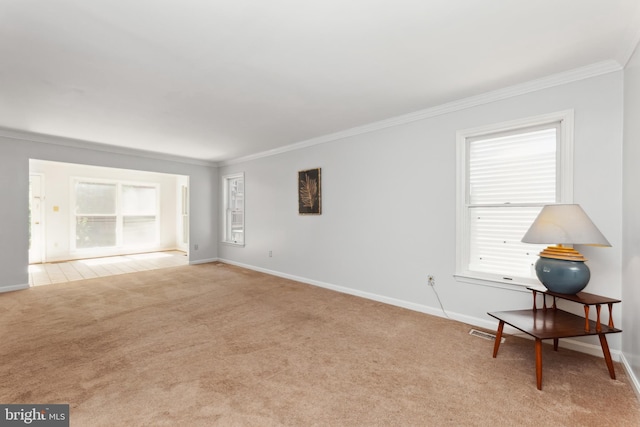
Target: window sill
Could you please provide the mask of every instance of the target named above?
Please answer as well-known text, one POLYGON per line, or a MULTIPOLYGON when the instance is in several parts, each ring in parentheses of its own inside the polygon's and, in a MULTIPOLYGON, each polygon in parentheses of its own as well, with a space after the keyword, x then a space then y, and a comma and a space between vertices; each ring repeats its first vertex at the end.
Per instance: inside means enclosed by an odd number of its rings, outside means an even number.
POLYGON ((539 285, 541 284, 533 279, 529 282, 521 280, 517 281, 507 280, 502 280, 495 278, 480 277, 467 274, 454 274, 455 281, 477 285, 497 288, 521 292, 529 292, 526 287, 539 285))
POLYGON ((238 247, 244 247, 245 245, 244 243, 240 243, 225 241, 220 242, 224 245, 238 247))

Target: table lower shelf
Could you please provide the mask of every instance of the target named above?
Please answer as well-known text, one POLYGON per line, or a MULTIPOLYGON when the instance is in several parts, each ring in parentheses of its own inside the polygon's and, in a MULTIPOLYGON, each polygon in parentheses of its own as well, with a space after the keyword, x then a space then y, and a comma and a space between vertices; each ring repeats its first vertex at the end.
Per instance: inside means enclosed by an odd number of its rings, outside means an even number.
POLYGON ((588 322, 589 328, 585 329, 585 318, 559 309, 527 309, 523 310, 515 310, 487 313, 498 320, 499 324, 494 347, 493 358, 497 356, 505 323, 535 338, 536 372, 537 387, 540 391, 542 387, 542 339, 554 339, 554 350, 558 350, 558 339, 563 338, 598 335, 603 353, 611 378, 615 380, 615 373, 607 341, 606 334, 623 332, 621 330, 589 320, 588 322))
POLYGON ((515 310, 487 313, 491 316, 535 338, 544 339, 552 339, 596 335, 623 332, 619 329, 603 325, 598 325, 596 321, 589 320, 589 331, 585 330, 585 318, 559 309, 525 309, 523 310, 515 310))

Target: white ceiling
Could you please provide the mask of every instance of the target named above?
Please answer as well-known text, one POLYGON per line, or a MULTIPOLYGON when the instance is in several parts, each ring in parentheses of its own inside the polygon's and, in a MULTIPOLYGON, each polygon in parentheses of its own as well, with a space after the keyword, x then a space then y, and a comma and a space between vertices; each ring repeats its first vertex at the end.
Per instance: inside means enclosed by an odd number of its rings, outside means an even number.
POLYGON ((0 127, 211 161, 222 161, 271 150, 359 126, 604 61, 615 61, 624 67, 640 36, 640 0, 155 0, 0 0, 0 127))

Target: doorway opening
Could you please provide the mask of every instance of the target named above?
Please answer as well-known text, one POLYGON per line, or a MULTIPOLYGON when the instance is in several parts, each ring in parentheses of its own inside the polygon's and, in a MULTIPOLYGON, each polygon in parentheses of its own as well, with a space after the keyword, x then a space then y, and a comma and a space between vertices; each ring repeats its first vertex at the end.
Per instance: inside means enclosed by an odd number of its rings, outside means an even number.
POLYGON ((182 254, 181 262, 188 261, 189 239, 189 180, 188 176, 30 159, 29 202, 29 258, 30 270, 37 270, 33 265, 68 262, 101 258, 114 258, 141 254, 166 254, 178 252, 182 254))

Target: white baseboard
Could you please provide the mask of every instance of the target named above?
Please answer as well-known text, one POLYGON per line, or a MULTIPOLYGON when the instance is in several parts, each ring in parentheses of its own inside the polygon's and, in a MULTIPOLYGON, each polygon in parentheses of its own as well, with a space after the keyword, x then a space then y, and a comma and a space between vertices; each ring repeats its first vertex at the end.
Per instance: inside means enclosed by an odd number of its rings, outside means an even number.
MULTIPOLYGON (((189 261, 189 265, 195 265, 208 263, 220 261, 220 259, 218 258, 209 258, 211 259, 195 260, 191 260, 189 261)), ((250 267, 245 267, 248 268, 250 267)))
POLYGON ((638 378, 633 371, 633 369, 622 352, 621 357, 621 362, 625 370, 631 381, 632 388, 633 388, 639 401, 640 399, 640 382, 638 378))
POLYGON ((447 317, 440 309, 435 309, 431 307, 367 292, 310 279, 250 265, 224 259, 219 259, 218 261, 228 264, 276 276, 332 290, 339 292, 356 296, 405 308, 415 311, 442 317, 447 317))
POLYGON ((9 292, 14 291, 27 289, 30 287, 29 284, 20 284, 18 285, 0 286, 0 293, 9 292))
MULTIPOLYGON (((463 314, 448 311, 424 305, 345 287, 280 272, 237 262, 225 259, 217 259, 221 262, 264 273, 336 291, 404 308, 415 311, 440 317, 444 317, 467 324, 489 330, 497 330, 497 321, 474 317, 463 314)), ((599 357, 604 358, 600 345, 591 344, 573 339, 561 339, 559 345, 561 348, 565 348, 599 357)), ((520 331, 505 325, 504 333, 510 335, 518 335, 519 337, 532 338, 520 331)), ((617 362, 621 361, 622 353, 618 350, 610 350, 612 359, 617 362)))

